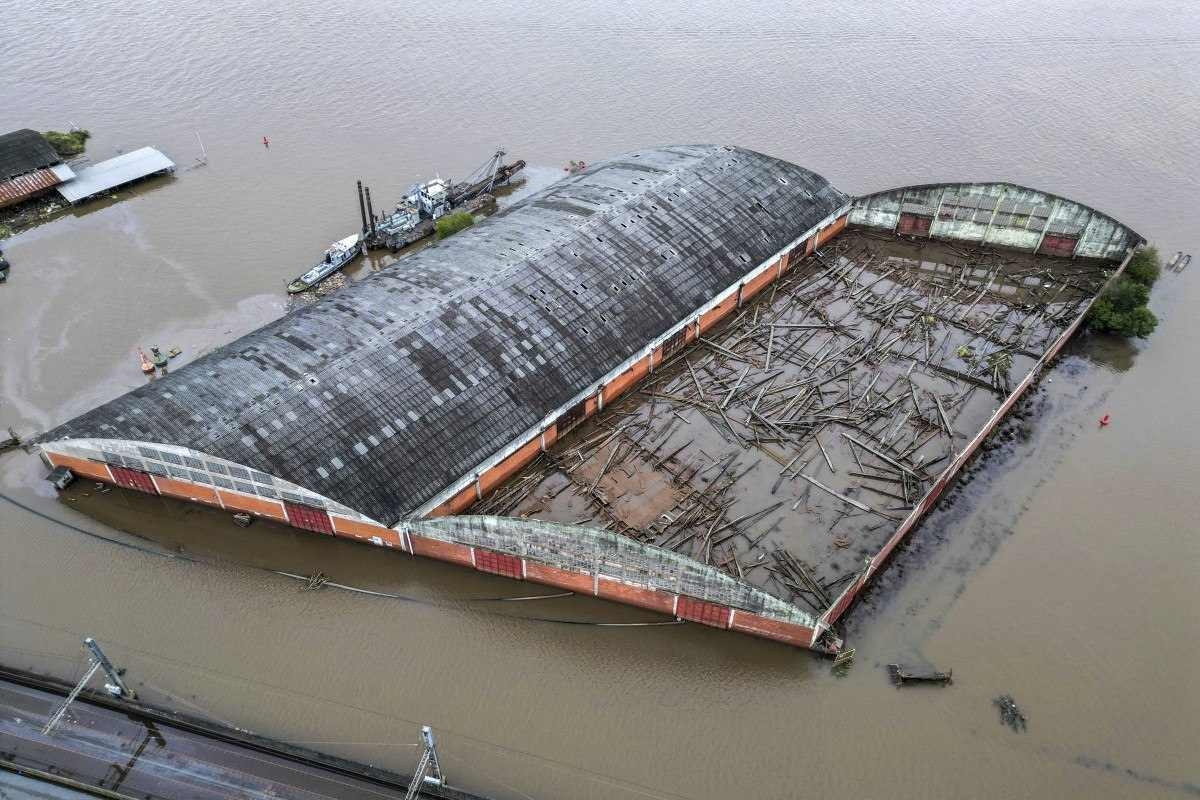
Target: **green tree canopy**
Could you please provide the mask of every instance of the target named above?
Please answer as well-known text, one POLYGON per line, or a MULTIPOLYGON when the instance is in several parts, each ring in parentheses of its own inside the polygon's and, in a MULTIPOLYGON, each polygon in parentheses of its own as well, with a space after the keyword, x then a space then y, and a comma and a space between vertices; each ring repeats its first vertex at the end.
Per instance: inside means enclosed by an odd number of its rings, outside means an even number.
POLYGON ((1161 270, 1157 248, 1147 246, 1139 248, 1134 254, 1126 268, 1124 275, 1134 281, 1146 287, 1152 286, 1158 278, 1161 270))
POLYGON ((1157 317, 1146 307, 1149 297, 1149 288, 1127 277, 1123 277, 1099 297, 1089 312, 1087 320, 1088 325, 1093 331, 1131 337, 1145 337, 1151 334, 1157 325, 1157 317))
POLYGON ((436 225, 437 239, 444 239, 474 224, 474 218, 472 214, 466 211, 459 211, 446 215, 437 220, 436 225))

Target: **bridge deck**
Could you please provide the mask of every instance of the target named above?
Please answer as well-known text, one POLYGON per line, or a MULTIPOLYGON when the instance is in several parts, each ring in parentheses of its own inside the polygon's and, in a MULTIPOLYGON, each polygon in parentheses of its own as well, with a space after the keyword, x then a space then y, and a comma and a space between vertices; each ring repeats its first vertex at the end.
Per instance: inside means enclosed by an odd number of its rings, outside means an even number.
MULTIPOLYGON (((68 715, 51 736, 42 735, 42 728, 64 697, 65 688, 39 678, 0 671, 0 758, 9 772, 27 769, 33 774, 45 773, 100 791, 99 796, 173 800, 184 797, 199 800, 230 798, 295 798, 299 800, 350 800, 404 797, 408 777, 377 772, 357 776, 353 765, 206 724, 103 698, 80 697, 70 708, 68 715)), ((448 788, 422 797, 449 800, 480 800, 448 788)))

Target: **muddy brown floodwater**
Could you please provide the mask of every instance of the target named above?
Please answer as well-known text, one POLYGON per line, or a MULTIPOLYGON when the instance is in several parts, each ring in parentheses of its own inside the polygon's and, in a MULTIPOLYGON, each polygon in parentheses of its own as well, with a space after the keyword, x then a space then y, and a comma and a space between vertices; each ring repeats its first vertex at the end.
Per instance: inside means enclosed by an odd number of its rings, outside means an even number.
MULTIPOLYGON (((84 633, 99 638, 142 696, 268 735, 402 771, 414 765, 419 723, 435 726, 451 782, 501 798, 947 797, 1200 796, 1200 696, 1193 676, 1200 651, 1200 550, 1195 501, 1200 458, 1197 271, 1164 275, 1153 295, 1161 326, 1145 343, 1079 339, 853 613, 844 630, 859 656, 844 678, 813 654, 697 626, 601 627, 570 623, 652 621, 652 615, 581 597, 506 603, 486 599, 530 593, 529 586, 373 548, 257 524, 244 531, 213 511, 83 485, 59 501, 35 458, 12 452, 0 460, 0 513, 0 662, 74 679, 84 633), (953 687, 892 689, 883 668, 892 661, 954 669, 953 687), (302 583, 258 568, 328 575, 337 582, 410 599, 302 588, 302 583), (1003 727, 991 699, 1011 693, 1029 719, 1024 734, 1003 727), (188 556, 171 559, 87 537, 80 530, 188 556)), ((684 140, 734 143, 806 165, 852 193, 941 180, 1010 179, 1097 205, 1171 252, 1195 250, 1200 115, 1200 18, 1191 2, 1000 4, 901 1, 884 11, 840 0, 821 9, 751 2, 411 4, 236 0, 221 7, 167 0, 148 6, 104 0, 84 5, 11 0, 5 4, 0 129, 90 127, 93 159, 151 143, 180 163, 179 173, 4 241, 14 272, 0 291, 0 426, 43 430, 138 384, 134 347, 179 345, 189 360, 285 312, 284 284, 356 224, 354 181, 360 177, 387 203, 418 177, 469 173, 497 144, 529 162, 528 187, 553 181, 570 158, 592 161, 632 148, 684 140), (201 133, 209 164, 192 169, 201 133)))

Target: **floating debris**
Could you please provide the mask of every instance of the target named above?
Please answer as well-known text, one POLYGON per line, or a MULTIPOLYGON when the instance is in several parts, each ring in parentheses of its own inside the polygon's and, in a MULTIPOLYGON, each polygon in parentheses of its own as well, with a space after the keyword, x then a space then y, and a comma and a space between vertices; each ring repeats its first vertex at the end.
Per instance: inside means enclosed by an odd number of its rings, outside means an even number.
POLYGON ((853 663, 855 655, 855 648, 850 648, 839 652, 835 657, 831 669, 832 673, 837 677, 844 677, 848 672, 853 663))
POLYGON ((934 670, 918 671, 909 671, 901 664, 888 664, 887 669, 897 687, 910 683, 934 683, 944 686, 953 683, 952 670, 943 672, 934 670))
POLYGON ((7 439, 0 440, 0 453, 21 446, 21 438, 11 427, 7 429, 9 435, 7 439))
POLYGON ((1190 263, 1192 257, 1191 254, 1185 254, 1181 251, 1176 251, 1167 264, 1166 269, 1177 273, 1182 272, 1190 263))
POLYGON ((155 370, 154 364, 140 347, 136 351, 138 355, 141 372, 147 374, 152 374, 155 370))
POLYGON ((65 489, 73 483, 76 476, 68 467, 58 466, 46 478, 58 489, 65 489))
POLYGON ((240 527, 245 528, 249 527, 253 520, 250 514, 242 512, 233 514, 233 522, 240 527))
POLYGON ((1024 732, 1027 727, 1027 720, 1011 695, 1005 694, 994 699, 993 703, 1000 711, 1002 723, 1007 725, 1015 732, 1024 732))
POLYGON ((175 358, 182 354, 182 349, 178 346, 173 346, 169 349, 167 354, 169 358, 175 358))
POLYGON ((292 295, 291 300, 297 305, 308 305, 320 298, 334 293, 344 287, 350 282, 345 273, 340 272, 332 275, 313 288, 292 295))
POLYGON ((320 588, 329 581, 329 577, 321 572, 315 574, 306 578, 306 583, 302 590, 305 591, 312 591, 320 588))

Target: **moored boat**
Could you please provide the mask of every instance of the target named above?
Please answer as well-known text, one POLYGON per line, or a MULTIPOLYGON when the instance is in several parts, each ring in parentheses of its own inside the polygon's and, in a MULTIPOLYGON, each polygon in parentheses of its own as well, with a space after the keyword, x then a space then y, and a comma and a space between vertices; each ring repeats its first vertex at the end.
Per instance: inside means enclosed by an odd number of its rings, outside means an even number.
POLYGON ((155 370, 155 366, 142 349, 139 346, 136 351, 139 359, 139 365, 142 372, 146 374, 153 374, 155 370))
POLYGON ((343 268, 352 261, 362 251, 361 238, 359 234, 353 234, 333 243, 325 253, 322 261, 294 280, 287 287, 288 293, 298 293, 314 287, 329 276, 343 268))
POLYGON ((359 207, 362 220, 362 232, 335 242, 326 252, 323 261, 290 283, 286 290, 293 294, 312 288, 351 262, 359 252, 385 248, 395 252, 434 234, 436 219, 459 208, 474 213, 495 204, 492 188, 506 183, 526 166, 522 159, 505 165, 505 151, 497 150, 483 165, 462 181, 456 182, 440 177, 413 185, 392 213, 377 215, 373 210, 369 188, 358 182, 359 207))

